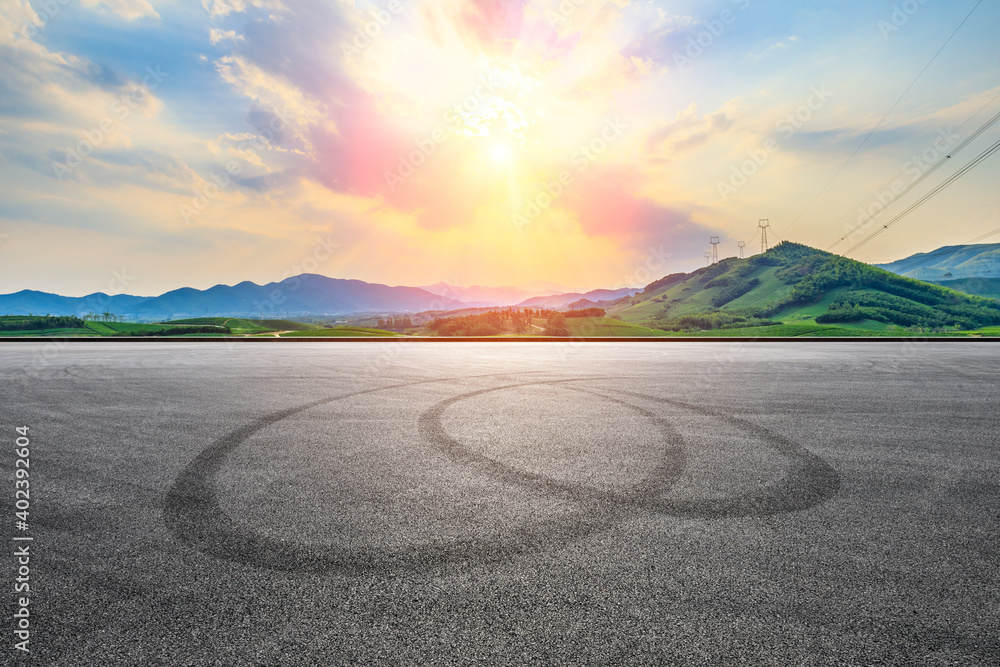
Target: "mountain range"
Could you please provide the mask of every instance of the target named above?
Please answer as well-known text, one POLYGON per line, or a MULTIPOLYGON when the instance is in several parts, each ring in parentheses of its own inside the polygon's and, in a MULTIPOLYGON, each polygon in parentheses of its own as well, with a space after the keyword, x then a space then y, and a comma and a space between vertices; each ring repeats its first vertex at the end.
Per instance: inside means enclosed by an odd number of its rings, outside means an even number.
MULTIPOLYGON (((628 320, 668 320, 708 309, 728 310, 737 307, 762 307, 768 316, 777 311, 771 305, 772 297, 790 297, 801 271, 812 270, 811 262, 825 261, 834 256, 790 243, 782 252, 739 264, 738 275, 719 275, 703 286, 700 277, 704 272, 667 276, 644 287, 575 292, 554 283, 538 283, 509 287, 456 286, 444 283, 422 287, 390 286, 306 273, 262 286, 248 281, 231 286, 217 285, 205 290, 180 288, 155 297, 97 293, 78 298, 29 290, 0 296, 0 314, 26 314, 77 315, 110 313, 137 320, 164 320, 211 316, 262 318, 281 317, 317 317, 359 314, 418 313, 428 311, 451 311, 469 308, 522 307, 546 309, 584 308, 597 305, 606 306, 628 320), (720 295, 711 287, 727 282, 720 295), (731 300, 725 300, 733 291, 739 292, 731 300), (784 266, 790 260, 798 269, 784 266), (809 260, 802 264, 801 254, 809 260)), ((947 246, 928 253, 922 253, 878 267, 894 274, 929 281, 964 293, 994 298, 1000 297, 1000 244, 947 246)), ((712 275, 730 265, 726 260, 705 270, 712 275)), ((836 296, 843 296, 846 290, 840 288, 836 296)))
POLYGON ((928 253, 919 253, 891 263, 878 265, 879 267, 901 275, 922 280, 935 281, 969 278, 1000 278, 1000 244, 976 244, 943 247, 928 253))
POLYGON ((570 292, 560 293, 558 285, 548 284, 493 288, 453 286, 443 283, 425 288, 376 284, 355 280, 337 279, 315 274, 302 274, 279 282, 260 285, 247 281, 232 286, 217 285, 206 290, 182 288, 154 297, 97 293, 81 297, 70 297, 30 290, 0 296, 0 314, 27 314, 78 315, 110 313, 139 320, 163 320, 210 316, 266 318, 273 317, 316 317, 368 313, 417 313, 427 311, 446 311, 472 307, 527 306, 538 308, 564 308, 579 300, 608 301, 638 293, 641 289, 594 290, 586 293, 570 292))
POLYGON ((302 274, 278 282, 260 285, 247 281, 232 286, 218 285, 208 289, 180 288, 155 297, 145 297, 97 293, 82 297, 68 297, 28 290, 0 296, 0 313, 19 314, 83 315, 90 312, 99 314, 107 312, 136 319, 161 320, 208 316, 221 316, 266 318, 278 316, 320 316, 367 312, 398 313, 461 308, 466 304, 414 287, 393 287, 356 280, 335 279, 315 274, 302 274))
POLYGON ((990 298, 1000 299, 1000 244, 976 244, 968 245, 947 246, 928 253, 919 253, 891 263, 878 266, 898 274, 927 281, 965 293, 990 298))

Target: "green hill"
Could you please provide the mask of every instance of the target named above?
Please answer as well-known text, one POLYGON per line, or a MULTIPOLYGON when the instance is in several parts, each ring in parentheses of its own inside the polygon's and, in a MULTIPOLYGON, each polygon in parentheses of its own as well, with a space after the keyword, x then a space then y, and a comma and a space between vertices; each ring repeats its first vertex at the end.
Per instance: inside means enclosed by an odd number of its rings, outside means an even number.
POLYGON ((671 331, 707 331, 769 327, 781 325, 832 325, 864 335, 905 328, 923 331, 952 329, 969 330, 1000 324, 1000 301, 965 294, 954 290, 902 276, 860 262, 798 244, 785 242, 763 254, 744 259, 730 258, 688 274, 674 274, 655 281, 634 297, 622 299, 609 308, 609 313, 634 324, 671 331))

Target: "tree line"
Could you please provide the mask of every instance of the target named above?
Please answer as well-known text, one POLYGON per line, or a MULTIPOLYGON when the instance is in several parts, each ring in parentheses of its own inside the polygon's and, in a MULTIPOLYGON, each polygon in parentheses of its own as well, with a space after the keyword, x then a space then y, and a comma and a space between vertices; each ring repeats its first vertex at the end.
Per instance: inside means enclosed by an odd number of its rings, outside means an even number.
POLYGON ((18 331, 41 330, 69 328, 84 328, 87 324, 81 319, 74 316, 29 316, 25 317, 7 318, 0 318, 0 331, 18 331))
POLYGON ((376 328, 384 330, 395 331, 399 331, 415 327, 410 317, 393 318, 378 318, 376 328))
POLYGON ((429 330, 441 336, 491 336, 512 333, 516 334, 535 333, 551 336, 569 336, 569 331, 566 325, 566 318, 603 317, 606 312, 600 308, 590 308, 561 312, 553 310, 524 308, 520 309, 508 308, 472 315, 436 318, 426 325, 429 330), (535 319, 545 320, 546 326, 540 331, 532 324, 535 319))
POLYGON ((118 315, 107 311, 100 313, 90 311, 82 315, 82 319, 89 321, 114 322, 121 322, 123 323, 128 321, 128 316, 118 315))
POLYGON ((115 336, 125 337, 174 336, 193 334, 232 334, 231 328, 227 326, 196 326, 174 326, 157 330, 137 330, 115 334, 115 336))

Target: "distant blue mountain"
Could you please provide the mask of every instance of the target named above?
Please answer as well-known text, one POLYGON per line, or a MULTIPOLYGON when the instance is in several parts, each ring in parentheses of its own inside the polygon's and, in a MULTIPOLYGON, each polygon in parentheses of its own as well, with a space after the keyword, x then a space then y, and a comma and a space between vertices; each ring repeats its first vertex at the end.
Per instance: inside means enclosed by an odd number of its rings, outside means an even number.
POLYGON ((614 301, 626 296, 632 296, 643 291, 643 288, 621 288, 619 289, 598 289, 583 293, 569 293, 534 297, 523 301, 516 305, 520 307, 556 309, 568 308, 581 301, 588 302, 575 307, 589 307, 596 306, 600 302, 614 301))
POLYGON ((68 297, 30 290, 0 296, 0 314, 80 315, 107 312, 135 318, 159 320, 209 316, 252 317, 256 318, 339 315, 359 313, 414 313, 429 310, 445 310, 463 308, 463 303, 415 287, 394 287, 355 280, 336 279, 314 274, 303 274, 279 282, 260 285, 246 281, 233 286, 217 285, 206 290, 180 288, 156 297, 147 297, 98 293, 82 297, 68 297))
POLYGON ((108 295, 104 293, 97 293, 81 297, 68 297, 31 290, 24 290, 13 294, 0 296, 0 314, 31 314, 72 315, 90 312, 101 313, 105 312, 120 313, 128 312, 138 305, 147 301, 151 297, 145 297, 126 295, 108 295))
POLYGON ((891 263, 878 265, 879 267, 898 274, 922 280, 938 281, 971 278, 1000 278, 1000 244, 975 244, 967 245, 946 246, 927 253, 919 253, 891 263))

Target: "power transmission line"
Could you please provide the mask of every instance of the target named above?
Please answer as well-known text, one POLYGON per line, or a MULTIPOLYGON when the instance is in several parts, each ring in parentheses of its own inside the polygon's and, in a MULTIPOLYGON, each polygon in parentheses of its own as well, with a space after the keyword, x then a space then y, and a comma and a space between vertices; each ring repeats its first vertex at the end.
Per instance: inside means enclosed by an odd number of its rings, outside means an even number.
POLYGON ((1000 149, 1000 139, 984 151, 971 162, 929 192, 895 217, 848 250, 844 255, 848 255, 864 245, 883 232, 927 201, 935 196, 951 184, 966 174, 1000 149))
POLYGON ((967 225, 973 221, 997 219, 1000 212, 997 208, 998 201, 992 204, 979 207, 959 213, 951 214, 940 218, 923 220, 917 225, 912 226, 909 231, 931 227, 936 227, 940 228, 943 225, 947 225, 950 221, 958 219, 959 223, 967 225), (987 213, 973 217, 967 217, 970 213, 974 213, 987 209, 992 209, 987 213))
MULTIPOLYGON (((944 247, 930 253, 923 254, 916 258, 911 262, 904 264, 891 272, 904 275, 911 270, 922 267, 932 260, 947 254, 951 252, 950 247, 944 247)), ((965 242, 963 245, 967 245, 974 244, 981 240, 1000 233, 1000 227, 991 231, 965 242)), ((890 262, 886 264, 893 264, 896 262, 890 262)))
MULTIPOLYGON (((1000 112, 975 132, 973 137, 968 138, 932 167, 930 171, 935 170, 948 159, 953 157, 965 147, 972 139, 976 138, 1000 119, 1000 112)), ((898 195, 894 195, 891 201, 868 219, 870 220, 882 214, 888 206, 895 202, 926 176, 930 172, 927 172, 898 195)), ((838 218, 820 233, 822 235, 858 208, 864 205, 870 199, 866 196, 866 199, 858 203, 854 208, 838 218)), ((984 109, 1000 98, 999 94, 981 107, 957 128, 956 132, 967 124, 984 109)), ((843 236, 827 248, 828 251, 850 236, 850 234, 843 236)), ((892 182, 883 186, 891 190, 892 182)))
MULTIPOLYGON (((988 129, 1000 119, 1000 111, 996 115, 947 155, 933 165, 896 196, 879 211, 869 218, 870 221, 882 214, 893 202, 907 194, 915 187, 964 148, 988 129)), ((827 248, 830 250, 851 235, 846 235, 827 248)))
POLYGON ((962 27, 968 20, 983 0, 979 0, 949 37, 943 44, 891 107, 868 134, 847 160, 840 167, 833 176, 820 191, 793 220, 786 229, 786 232, 798 222, 809 208, 818 200, 859 152, 908 93, 962 27))
MULTIPOLYGON (((913 269, 920 268, 928 262, 950 252, 950 246, 937 249, 929 253, 920 254, 918 257, 914 257, 912 261, 897 267, 893 272, 903 275, 913 269)), ((966 241, 961 245, 967 245, 974 244, 984 239, 994 235, 1000 234, 1000 228, 998 228, 966 241)), ((1000 205, 1000 201, 996 201, 988 205, 969 210, 944 219, 944 220, 1000 205)), ((894 262, 887 262, 884 264, 894 264, 901 260, 894 262)))
POLYGON ((1000 234, 1000 227, 975 238, 967 242, 967 244, 973 244, 995 235, 1000 234))

